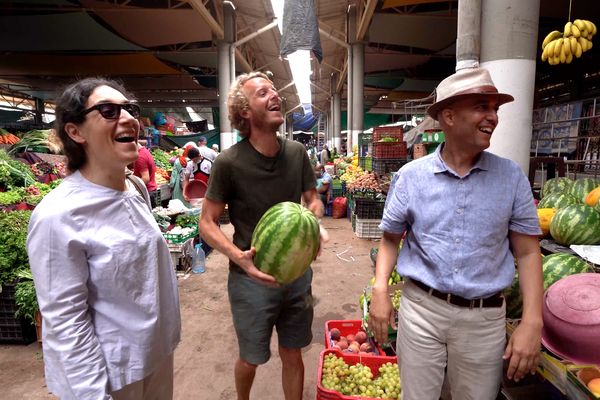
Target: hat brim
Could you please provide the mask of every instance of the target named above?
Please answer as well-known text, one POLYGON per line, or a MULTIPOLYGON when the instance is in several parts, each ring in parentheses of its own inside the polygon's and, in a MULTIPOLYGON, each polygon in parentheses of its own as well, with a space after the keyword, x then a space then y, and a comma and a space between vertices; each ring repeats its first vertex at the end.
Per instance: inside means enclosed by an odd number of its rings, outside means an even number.
POLYGON ((499 106, 504 104, 510 102, 514 101, 514 97, 511 95, 503 93, 465 93, 463 94, 458 94, 447 98, 439 102, 432 104, 427 110, 427 114, 435 120, 438 120, 437 116, 440 111, 456 101, 469 97, 473 97, 474 96, 478 97, 495 98, 498 102, 499 106))

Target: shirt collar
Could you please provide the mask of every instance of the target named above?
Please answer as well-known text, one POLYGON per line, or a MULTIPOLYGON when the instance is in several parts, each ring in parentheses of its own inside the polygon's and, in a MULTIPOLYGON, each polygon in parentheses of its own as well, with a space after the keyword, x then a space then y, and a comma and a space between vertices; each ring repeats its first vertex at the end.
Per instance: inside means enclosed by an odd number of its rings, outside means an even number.
MULTIPOLYGON (((441 173, 446 171, 453 172, 450 168, 446 165, 441 156, 441 152, 445 143, 441 143, 437 148, 435 152, 434 160, 433 165, 433 173, 441 173)), ((483 151, 480 156, 475 165, 471 168, 470 172, 476 170, 480 170, 487 171, 489 168, 489 155, 487 151, 483 151)))

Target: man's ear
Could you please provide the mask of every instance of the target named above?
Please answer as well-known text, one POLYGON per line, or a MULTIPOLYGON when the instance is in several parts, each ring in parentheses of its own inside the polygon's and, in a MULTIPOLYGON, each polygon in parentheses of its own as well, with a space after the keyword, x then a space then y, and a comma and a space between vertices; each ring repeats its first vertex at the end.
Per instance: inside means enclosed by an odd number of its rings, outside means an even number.
POLYGON ((438 116, 438 121, 446 124, 447 125, 452 126, 454 121, 454 115, 453 110, 449 108, 444 108, 446 109, 441 110, 438 116))
POLYGON ((77 143, 81 144, 85 142, 85 138, 82 137, 79 129, 77 125, 71 122, 69 122, 64 127, 65 131, 71 139, 77 143))

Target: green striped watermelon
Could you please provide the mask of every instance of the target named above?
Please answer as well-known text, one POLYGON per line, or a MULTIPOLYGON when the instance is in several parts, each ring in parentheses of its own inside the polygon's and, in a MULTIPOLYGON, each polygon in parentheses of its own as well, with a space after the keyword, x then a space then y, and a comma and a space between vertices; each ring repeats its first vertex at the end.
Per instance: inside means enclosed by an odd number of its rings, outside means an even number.
POLYGON ((543 257, 544 290, 561 278, 577 273, 587 272, 590 267, 584 260, 577 256, 566 253, 555 253, 543 257))
POLYGON ((251 245, 257 249, 254 258, 254 264, 262 271, 275 277, 279 284, 289 284, 304 274, 316 256, 320 245, 320 236, 319 223, 313 213, 298 203, 290 202, 283 202, 275 205, 267 210, 256 226, 252 236, 251 245))
POLYGON ((584 204, 569 205, 565 208, 559 209, 553 218, 550 227, 550 233, 553 239, 560 244, 568 246, 574 244, 583 245, 600 243, 600 214, 596 209, 584 204))
POLYGON ((556 192, 550 194, 542 199, 537 206, 538 209, 545 208, 556 208, 558 209, 566 207, 573 204, 578 204, 578 200, 574 197, 568 194, 560 192, 556 192))
POLYGON ((509 288, 505 289, 504 293, 506 304, 506 318, 516 319, 521 318, 522 310, 522 298, 519 285, 518 273, 516 273, 512 284, 509 288))
POLYGON ((592 178, 582 178, 576 180, 574 184, 570 187, 569 193, 576 198, 580 203, 584 203, 587 194, 600 185, 600 181, 592 178))
POLYGON ((541 195, 542 199, 552 193, 568 193, 571 187, 574 182, 572 179, 565 177, 558 177, 556 178, 552 178, 546 181, 542 188, 541 195))
MULTIPOLYGON (((560 279, 567 276, 578 273, 586 272, 591 268, 584 260, 574 255, 566 253, 556 253, 542 257, 543 283, 544 290, 548 289, 551 285, 560 279)), ((520 292, 518 272, 516 273, 512 285, 504 291, 506 302, 506 314, 507 318, 517 319, 521 317, 522 311, 522 297, 520 292)))

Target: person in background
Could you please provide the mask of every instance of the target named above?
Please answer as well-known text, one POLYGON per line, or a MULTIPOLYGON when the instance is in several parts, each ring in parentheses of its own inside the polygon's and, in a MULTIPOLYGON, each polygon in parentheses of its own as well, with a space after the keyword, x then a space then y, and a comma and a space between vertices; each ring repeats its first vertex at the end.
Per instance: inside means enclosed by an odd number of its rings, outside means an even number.
POLYGON ((331 161, 331 154, 326 144, 324 144, 322 149, 320 153, 320 160, 321 164, 325 165, 329 162, 331 161))
POLYGON ((303 395, 304 369, 301 349, 312 342, 313 303, 311 290, 312 268, 291 284, 278 286, 274 277, 260 271, 252 261, 256 251, 251 245, 252 233, 260 218, 271 206, 284 201, 302 202, 318 217, 323 216, 323 206, 315 189, 316 180, 305 149, 301 143, 277 137, 277 129, 282 124, 281 99, 271 80, 264 73, 254 72, 239 76, 232 86, 228 96, 229 117, 233 128, 237 129, 245 138, 222 152, 215 161, 207 193, 204 199, 199 226, 201 237, 212 247, 226 255, 230 260, 228 292, 239 348, 239 354, 234 370, 238 400, 248 400, 258 366, 267 362, 271 356, 270 345, 273 328, 277 328, 280 356, 282 363, 282 384, 285 400, 301 400, 303 395), (233 244, 224 234, 216 223, 227 205, 234 229, 233 244))
POLYGON ((211 147, 214 152, 218 155, 219 153, 219 145, 215 143, 211 147))
POLYGON ((330 174, 324 168, 323 164, 317 163, 315 167, 315 173, 317 180, 317 185, 316 189, 320 196, 320 198, 324 205, 326 207, 331 198, 331 194, 332 178, 330 174))
POLYGON ((187 166, 189 162, 188 155, 189 151, 193 148, 195 148, 195 144, 189 144, 184 147, 183 152, 179 157, 176 157, 173 163, 173 169, 171 173, 169 185, 171 189, 171 198, 180 200, 185 206, 189 208, 190 206, 189 202, 185 199, 183 193, 184 171, 187 166))
POLYGON ((498 109, 502 104, 513 101, 513 96, 499 93, 486 69, 474 68, 459 71, 442 81, 436 89, 436 101, 428 110, 428 114, 438 121, 445 134, 445 141, 434 153, 407 164, 395 174, 388 195, 380 228, 383 232, 376 263, 376 279, 372 293, 369 324, 379 342, 387 341, 388 324, 395 324, 387 286, 388 278, 394 267, 405 280, 398 317, 397 349, 404 400, 435 400, 439 398, 446 366, 452 399, 496 400, 502 378, 503 360, 508 362, 507 377, 517 381, 535 371, 540 350, 543 293, 541 259, 538 237, 541 232, 528 179, 517 163, 486 151, 498 122, 498 109), (513 282, 516 258, 523 303, 522 319, 505 348, 505 301, 501 292, 513 282), (405 231, 406 237, 398 257, 398 246, 405 231))
POLYGON ((69 175, 39 203, 31 215, 27 241, 27 249, 43 323, 43 357, 48 390, 63 400, 88 399, 140 400, 145 399, 172 400, 173 388, 173 353, 180 339, 181 324, 177 283, 169 249, 149 208, 148 192, 140 179, 132 175, 126 176, 126 166, 138 159, 139 107, 123 87, 112 80, 97 78, 88 78, 68 86, 56 101, 56 130, 64 147, 69 175))
POLYGON ((214 161, 217 155, 217 152, 212 149, 207 147, 207 138, 203 136, 202 135, 199 139, 198 144, 198 148, 202 157, 203 157, 211 161, 214 161))
MULTIPOLYGON (((156 166, 152 155, 148 149, 138 140, 138 157, 133 166, 133 174, 142 179, 149 193, 152 207, 153 208, 157 206, 157 191, 158 187, 155 180, 156 166)), ((145 142, 144 136, 139 137, 145 142)), ((143 135, 143 130, 139 133, 143 135)))
POLYGON ((213 163, 208 159, 202 156, 198 148, 193 148, 188 151, 188 156, 190 160, 185 168, 183 172, 183 189, 184 197, 189 203, 190 199, 186 194, 186 187, 191 180, 198 180, 203 182, 208 185, 213 163))

